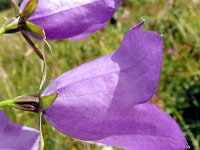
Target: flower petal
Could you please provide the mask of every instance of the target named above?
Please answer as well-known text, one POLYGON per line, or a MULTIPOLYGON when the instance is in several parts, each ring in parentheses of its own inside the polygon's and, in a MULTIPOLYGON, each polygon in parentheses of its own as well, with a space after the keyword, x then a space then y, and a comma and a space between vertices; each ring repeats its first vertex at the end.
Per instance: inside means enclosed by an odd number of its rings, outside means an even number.
POLYGON ((0 112, 0 133, 2 129, 7 125, 8 121, 8 117, 1 111, 0 112))
POLYGON ((18 125, 18 124, 12 122, 8 122, 7 117, 1 110, 0 113, 0 149, 6 149, 25 150, 34 150, 38 149, 39 146, 40 136, 39 132, 37 130, 27 127, 18 125), (4 127, 1 125, 4 124, 4 127))
POLYGON ((106 23, 101 23, 103 24, 97 24, 92 26, 82 33, 80 35, 71 37, 70 39, 76 41, 74 40, 79 40, 85 38, 91 34, 92 33, 99 29, 104 28, 106 25, 106 23))
POLYGON ((154 105, 149 103, 140 104, 136 105, 127 111, 126 114, 121 115, 109 113, 109 107, 103 104, 95 105, 92 102, 85 104, 82 101, 81 105, 75 102, 73 103, 75 104, 67 107, 72 108, 68 112, 60 106, 60 110, 56 110, 61 113, 56 115, 59 116, 55 116, 49 112, 45 114, 46 118, 60 131, 65 134, 83 140, 87 140, 105 144, 119 147, 123 148, 127 150, 161 150, 174 150, 183 149, 188 147, 187 142, 182 132, 177 124, 171 117, 161 110, 154 105))
MULTIPOLYGON (((189 147, 183 133, 180 129, 176 122, 167 114, 158 108, 154 105, 149 103, 145 103, 147 104, 142 104, 135 106, 130 110, 129 110, 125 116, 112 116, 108 115, 103 122, 96 126, 96 129, 89 131, 92 132, 100 132, 101 135, 105 134, 106 136, 104 138, 94 141, 123 148, 127 150, 167 150, 179 150, 184 149, 189 147)), ((85 129, 80 129, 83 130, 85 129)))
POLYGON ((49 95, 57 91, 59 91, 62 96, 58 96, 58 100, 54 102, 55 106, 60 104, 67 105, 70 100, 73 99, 73 101, 82 101, 86 102, 91 100, 95 103, 103 103, 110 104, 110 107, 114 107, 119 105, 123 110, 136 104, 146 102, 151 98, 155 91, 159 80, 162 63, 162 40, 161 36, 154 32, 141 30, 141 24, 140 24, 129 31, 126 35, 119 50, 111 54, 82 65, 63 74, 53 81, 49 87, 45 91, 45 95, 49 95))
MULTIPOLYGON (((71 1, 67 0, 40 0, 36 10, 30 18, 29 21, 44 28, 44 29, 46 33, 47 39, 60 39, 77 36, 81 36, 82 34, 87 35, 84 33, 88 32, 88 34, 93 32, 100 28, 102 28, 103 27, 98 25, 104 23, 109 19, 110 19, 115 12, 119 6, 121 2, 121 0, 75 0, 71 1), (95 30, 90 30, 91 27, 97 25, 95 30)), ((29 0, 24 0, 21 5, 21 10, 23 9, 29 0)))

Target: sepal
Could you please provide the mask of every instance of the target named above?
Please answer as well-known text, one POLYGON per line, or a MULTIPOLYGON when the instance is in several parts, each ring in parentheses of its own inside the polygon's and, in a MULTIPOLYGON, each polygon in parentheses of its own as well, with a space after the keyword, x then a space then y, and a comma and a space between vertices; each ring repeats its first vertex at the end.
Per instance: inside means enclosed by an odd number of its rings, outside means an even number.
POLYGON ((27 21, 25 23, 25 27, 26 31, 28 31, 35 35, 40 37, 44 39, 46 38, 45 33, 43 29, 43 28, 40 27, 27 21))
POLYGON ((17 4, 15 0, 11 0, 12 4, 13 4, 14 10, 16 17, 18 17, 19 16, 21 12, 20 9, 17 4))
POLYGON ((47 96, 40 96, 40 104, 41 102, 40 106, 41 104, 41 109, 44 110, 50 107, 53 103, 57 97, 58 96, 58 92, 56 92, 52 94, 47 96))
POLYGON ((32 15, 37 7, 38 3, 38 0, 30 0, 25 7, 20 15, 21 16, 26 18, 27 19, 32 15))
MULTIPOLYGON (((19 25, 18 27, 19 18, 12 18, 10 19, 4 23, 0 29, 0 35, 8 33, 11 33, 12 32, 13 34, 14 30, 19 30, 18 29, 19 25)), ((15 31, 17 32, 19 31, 15 31)))

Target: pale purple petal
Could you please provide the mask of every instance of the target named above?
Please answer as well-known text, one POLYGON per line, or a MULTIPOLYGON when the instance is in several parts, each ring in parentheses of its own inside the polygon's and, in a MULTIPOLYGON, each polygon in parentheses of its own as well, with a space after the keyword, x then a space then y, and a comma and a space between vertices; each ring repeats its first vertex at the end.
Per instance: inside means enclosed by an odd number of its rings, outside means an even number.
POLYGON ((2 129, 7 125, 8 121, 8 117, 1 111, 0 112, 0 133, 2 129))
POLYGON ((104 28, 106 25, 106 23, 101 23, 103 24, 97 24, 92 26, 82 33, 80 35, 71 37, 70 39, 76 41, 74 40, 79 40, 85 38, 91 34, 92 33, 99 29, 104 28))
POLYGON ((34 129, 28 127, 22 126, 12 122, 8 122, 8 119, 6 115, 1 111, 0 112, 0 149, 6 149, 25 150, 37 150, 39 146, 40 139, 40 135, 38 131, 34 129))
MULTIPOLYGON (((103 24, 111 18, 119 6, 121 2, 121 0, 39 0, 39 3, 36 10, 30 18, 29 20, 33 23, 40 26, 44 29, 46 33, 47 39, 60 39, 78 36, 84 35, 88 35, 100 28, 102 28, 103 27, 98 24, 103 24), (93 30, 90 30, 92 26, 93 30)), ((21 5, 21 10, 23 9, 26 4, 29 0, 24 0, 21 5)))
POLYGON ((60 110, 57 110, 58 113, 57 116, 53 116, 52 114, 47 112, 45 115, 48 120, 61 132, 68 135, 82 140, 86 140, 105 144, 123 148, 127 150, 182 150, 188 147, 187 142, 182 132, 176 122, 167 114, 158 108, 154 105, 149 103, 139 104, 134 106, 122 115, 114 114, 109 114, 109 106, 105 104, 99 104, 94 106, 92 102, 88 103, 83 102, 79 104, 74 101, 69 106, 70 112, 60 106, 60 110))
MULTIPOLYGON (((135 106, 130 110, 129 110, 125 116, 118 116, 112 115, 114 116, 108 115, 102 123, 96 126, 94 130, 90 130, 91 133, 99 130, 100 135, 105 134, 105 138, 100 139, 94 141, 123 148, 127 150, 182 150, 189 147, 188 146, 187 142, 182 132, 176 122, 167 114, 158 108, 154 105, 149 103, 145 103, 147 104, 142 104, 135 106)), ((82 130, 84 129, 79 129, 82 130)))
POLYGON ((154 32, 148 31, 141 31, 140 24, 132 29, 128 31, 125 37, 119 50, 111 54, 82 65, 63 74, 53 81, 50 86, 46 89, 45 94, 50 94, 58 90, 62 96, 58 96, 58 101, 57 99, 52 107, 53 108, 60 104, 65 105, 73 99, 73 101, 81 101, 88 102, 92 101, 94 105, 98 105, 98 103, 109 103, 111 108, 115 108, 117 106, 121 106, 122 110, 128 107, 131 107, 136 104, 146 102, 151 98, 155 91, 158 84, 162 63, 162 40, 161 36, 154 32))

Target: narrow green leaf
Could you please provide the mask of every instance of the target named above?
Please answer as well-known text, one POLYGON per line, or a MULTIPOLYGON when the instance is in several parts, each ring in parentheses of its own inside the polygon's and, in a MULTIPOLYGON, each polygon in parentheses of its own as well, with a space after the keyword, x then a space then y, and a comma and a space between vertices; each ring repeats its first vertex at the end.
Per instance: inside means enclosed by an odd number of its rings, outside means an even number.
MULTIPOLYGON (((2 26, 3 27, 12 23, 17 20, 17 21, 19 20, 14 17, 10 19, 5 18, 5 17, 3 18, 7 20, 6 21, 2 26)), ((16 21, 16 25, 17 27, 17 23, 16 21)))
POLYGON ((40 88, 39 93, 41 94, 48 85, 50 82, 53 70, 54 59, 53 58, 53 53, 51 47, 47 41, 45 40, 43 40, 44 44, 43 42, 44 45, 43 46, 44 48, 46 44, 47 48, 48 51, 44 51, 47 49, 43 48, 43 69, 42 76, 40 84, 40 88))
POLYGON ((23 17, 29 18, 34 12, 37 7, 38 3, 38 0, 30 0, 24 8, 24 9, 21 14, 22 18, 23 17))
POLYGON ((33 33, 33 34, 43 38, 43 39, 46 38, 45 33, 43 29, 43 28, 40 27, 27 21, 26 24, 25 29, 30 32, 33 33))
POLYGON ((4 16, 2 19, 4 19, 6 21, 10 20, 8 18, 4 16))
MULTIPOLYGON (((12 18, 8 20, 2 25, 2 27, 0 29, 0 35, 6 33, 11 33, 9 32, 15 30, 19 28, 18 25, 18 20, 20 19, 12 18)), ((17 30, 16 32, 18 32, 17 30)))
POLYGON ((54 102, 58 95, 57 91, 56 93, 50 94, 52 95, 44 96, 40 96, 40 101, 42 109, 43 110, 44 110, 51 106, 53 102, 54 102))
POLYGON ((14 10, 16 17, 18 17, 19 16, 21 12, 15 0, 11 0, 12 4, 13 4, 14 10))

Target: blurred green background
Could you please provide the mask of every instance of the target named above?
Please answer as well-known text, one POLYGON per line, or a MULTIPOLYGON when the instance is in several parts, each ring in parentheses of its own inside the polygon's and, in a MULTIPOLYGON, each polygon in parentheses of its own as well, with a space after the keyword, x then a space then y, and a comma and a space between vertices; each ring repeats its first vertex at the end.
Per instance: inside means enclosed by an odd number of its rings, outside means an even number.
MULTIPOLYGON (((147 30, 154 30, 163 35, 164 47, 163 51, 164 53, 163 67, 160 81, 158 89, 151 101, 168 113, 177 121, 184 132, 188 142, 192 150, 199 150, 200 145, 200 0, 128 0, 124 0, 122 5, 112 19, 106 28, 99 31, 84 40, 74 42, 67 39, 66 40, 52 41, 50 43, 54 51, 55 61, 55 69, 53 74, 53 78, 68 70, 93 59, 111 52, 119 48, 122 39, 127 30, 138 23, 143 19, 147 20, 143 28, 147 30)), ((25 42, 20 34, 6 35, 0 36, 0 88, 0 100, 6 99, 27 93, 33 93, 37 91, 39 86, 41 71, 41 63, 33 51, 25 42)), ((45 129, 45 137, 46 149, 58 150, 62 149, 69 150, 103 150, 103 147, 85 143, 65 136, 61 134, 54 129, 46 122, 45 129)), ((29 126, 36 128, 38 127, 37 120, 37 115, 32 113, 19 111, 14 109, 4 108, 11 120, 29 126)), ((0 3, 0 18, 0 26, 6 21, 2 17, 13 17, 13 12, 10 5, 9 0, 1 0, 0 3)))

